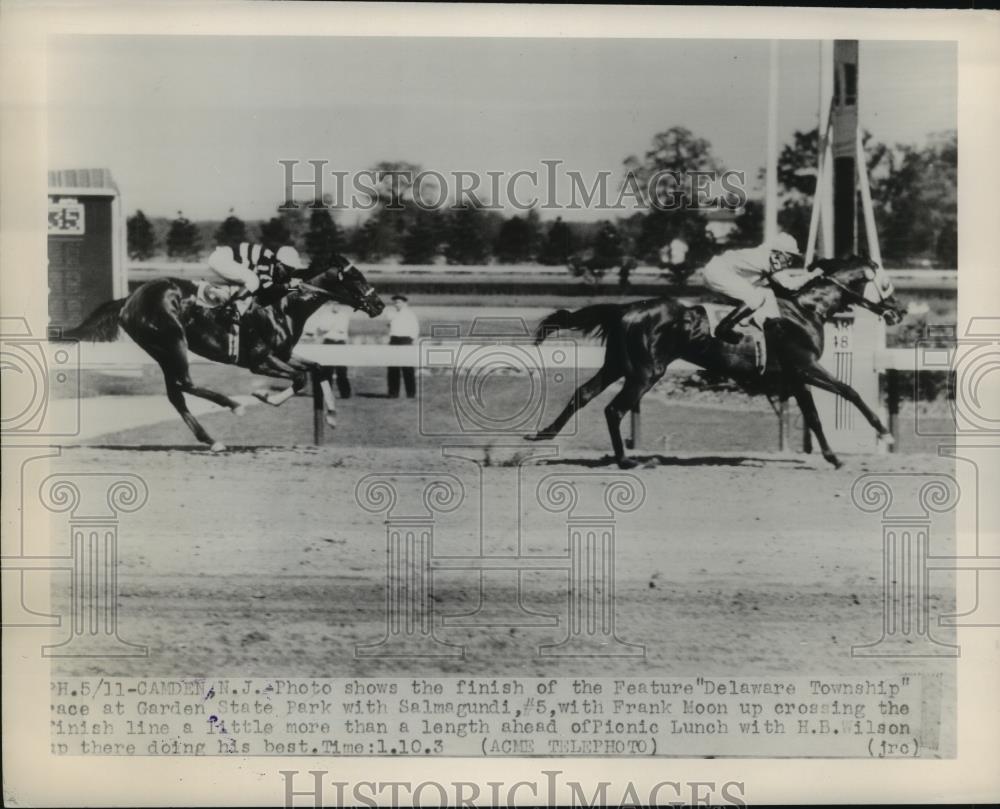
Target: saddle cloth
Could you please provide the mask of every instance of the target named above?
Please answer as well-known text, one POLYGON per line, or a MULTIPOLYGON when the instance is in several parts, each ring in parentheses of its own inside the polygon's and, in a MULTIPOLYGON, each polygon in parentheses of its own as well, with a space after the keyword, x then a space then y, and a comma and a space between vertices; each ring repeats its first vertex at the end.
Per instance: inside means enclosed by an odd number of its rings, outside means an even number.
MULTIPOLYGON (((207 281, 198 281, 195 299, 197 303, 207 307, 214 308, 226 303, 240 288, 239 286, 214 284, 207 281)), ((240 351, 240 325, 237 320, 229 324, 228 335, 228 361, 233 364, 238 363, 240 351)))
MULTIPOLYGON (((759 373, 763 374, 767 367, 767 349, 765 337, 761 329, 748 318, 735 326, 734 331, 742 336, 745 341, 748 337, 752 342, 756 361, 756 366, 759 373)), ((700 308, 705 312, 708 323, 710 334, 714 336, 717 326, 732 308, 724 306, 706 305, 702 304, 700 308)))
POLYGON ((217 284, 207 281, 199 281, 197 284, 196 301, 200 304, 211 307, 218 306, 227 302, 241 287, 233 285, 227 285, 217 284))

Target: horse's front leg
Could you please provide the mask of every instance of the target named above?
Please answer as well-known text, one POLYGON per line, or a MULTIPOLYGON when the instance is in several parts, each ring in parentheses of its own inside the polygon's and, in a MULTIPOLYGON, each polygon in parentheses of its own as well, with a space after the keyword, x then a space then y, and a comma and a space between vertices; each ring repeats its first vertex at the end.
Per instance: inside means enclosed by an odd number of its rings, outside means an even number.
POLYGON ((806 429, 811 430, 818 440, 823 457, 836 468, 843 465, 827 441, 815 402, 811 392, 805 384, 798 382, 793 384, 792 390, 804 419, 806 423, 806 429))
POLYGON ((264 403, 277 407, 305 388, 307 380, 307 374, 294 368, 276 357, 270 355, 249 369, 254 373, 277 378, 287 379, 291 381, 292 385, 277 393, 267 392, 254 392, 254 396, 264 403))
POLYGON ((875 430, 879 438, 887 447, 895 443, 891 433, 878 416, 864 401, 853 387, 835 377, 816 361, 800 370, 803 381, 814 386, 841 396, 856 407, 875 430))

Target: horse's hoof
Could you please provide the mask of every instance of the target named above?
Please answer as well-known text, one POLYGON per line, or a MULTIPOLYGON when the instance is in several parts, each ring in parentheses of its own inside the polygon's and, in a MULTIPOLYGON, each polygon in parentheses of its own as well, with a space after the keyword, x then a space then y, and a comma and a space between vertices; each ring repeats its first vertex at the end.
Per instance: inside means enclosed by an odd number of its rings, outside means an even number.
POLYGON ((831 453, 823 457, 836 469, 842 468, 843 464, 835 454, 831 453))
POLYGON ((231 410, 232 415, 239 417, 245 416, 246 410, 244 405, 240 404, 233 408, 231 410))
POLYGON ((282 402, 276 402, 271 400, 269 392, 254 391, 252 395, 260 401, 273 407, 278 407, 282 402))
POLYGON ((891 433, 884 433, 879 436, 879 440, 886 448, 894 446, 895 440, 891 433))
POLYGON ((211 451, 216 453, 226 451, 227 448, 222 442, 216 441, 210 447, 211 451))
POLYGON ((523 436, 524 440, 528 441, 537 442, 550 439, 552 437, 543 433, 536 433, 523 436))
POLYGON ((337 423, 336 418, 328 415, 325 420, 327 425, 332 428, 337 428, 337 423))
POLYGON ((629 458, 622 458, 617 460, 617 465, 622 469, 634 469, 639 465, 638 462, 633 459, 629 458))

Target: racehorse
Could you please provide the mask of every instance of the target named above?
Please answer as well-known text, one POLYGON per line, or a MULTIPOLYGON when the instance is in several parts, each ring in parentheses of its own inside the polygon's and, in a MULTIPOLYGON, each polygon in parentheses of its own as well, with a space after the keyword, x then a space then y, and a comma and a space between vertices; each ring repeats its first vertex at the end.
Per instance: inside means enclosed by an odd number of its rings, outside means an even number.
POLYGON ((819 362, 824 346, 824 323, 851 305, 860 305, 891 323, 898 323, 903 313, 893 298, 894 290, 888 274, 876 263, 857 255, 813 262, 810 268, 823 271, 794 292, 773 284, 782 318, 766 321, 764 336, 768 358, 767 370, 759 371, 753 337, 745 334, 735 346, 714 337, 704 308, 661 298, 618 304, 595 304, 575 311, 559 310, 543 319, 536 332, 536 345, 560 328, 599 335, 607 345, 602 369, 578 388, 572 400, 550 425, 525 439, 542 440, 553 439, 575 413, 616 380, 624 377, 623 388, 604 409, 616 462, 624 469, 637 465, 625 456, 619 422, 662 377, 673 360, 681 359, 734 379, 750 391, 778 396, 782 401, 794 394, 809 429, 816 435, 824 458, 836 467, 842 465, 826 440, 809 385, 838 394, 856 406, 886 444, 893 442, 890 433, 877 416, 852 387, 831 375, 819 362))
MULTIPOLYGON (((65 338, 115 341, 119 326, 158 363, 164 375, 168 399, 197 438, 217 452, 225 449, 223 443, 213 440, 187 408, 184 393, 199 397, 230 409, 235 415, 242 415, 244 407, 226 395, 194 384, 189 373, 188 350, 215 362, 231 364, 230 333, 234 310, 226 306, 210 306, 198 300, 198 283, 176 278, 161 278, 144 283, 129 296, 104 303, 78 326, 62 334, 65 338)), ((255 301, 240 319, 237 364, 257 374, 292 380, 292 386, 274 394, 254 394, 267 404, 279 405, 306 387, 309 373, 321 366, 292 354, 309 317, 331 299, 375 317, 383 311, 385 305, 361 272, 345 257, 336 255, 327 269, 307 273, 304 280, 279 297, 262 304, 255 301)))

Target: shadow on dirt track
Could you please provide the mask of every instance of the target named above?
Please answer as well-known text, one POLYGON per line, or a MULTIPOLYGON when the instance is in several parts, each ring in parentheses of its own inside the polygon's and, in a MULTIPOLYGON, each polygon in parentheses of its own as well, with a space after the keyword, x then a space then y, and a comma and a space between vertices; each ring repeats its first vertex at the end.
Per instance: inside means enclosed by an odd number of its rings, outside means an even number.
MULTIPOLYGON (((785 458, 761 456, 725 456, 713 455, 686 457, 661 455, 633 455, 628 456, 642 467, 648 468, 676 466, 689 467, 730 466, 734 467, 745 466, 758 467, 776 465, 783 465, 795 468, 814 468, 801 458, 785 458)), ((601 468, 615 465, 614 459, 611 455, 601 458, 567 457, 539 460, 537 465, 568 466, 578 466, 586 468, 601 468)))

